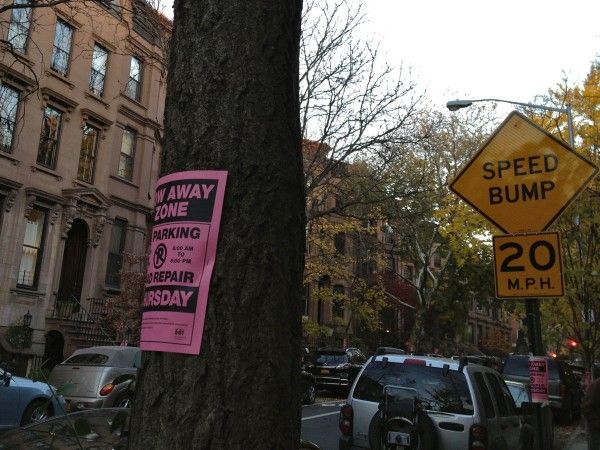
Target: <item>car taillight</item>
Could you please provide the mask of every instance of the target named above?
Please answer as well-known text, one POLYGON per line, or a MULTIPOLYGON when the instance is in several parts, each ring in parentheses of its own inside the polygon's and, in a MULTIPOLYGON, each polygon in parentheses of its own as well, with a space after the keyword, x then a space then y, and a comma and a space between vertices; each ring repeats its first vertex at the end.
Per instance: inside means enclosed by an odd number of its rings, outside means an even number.
POLYGON ((101 389, 98 395, 105 396, 111 393, 113 390, 115 386, 111 383, 104 385, 101 389))
POLYGON ((351 405, 346 404, 341 407, 339 421, 339 428, 342 434, 348 436, 352 434, 353 416, 353 410, 351 405))
POLYGON ((487 429, 481 425, 476 424, 471 426, 470 431, 470 443, 469 450, 486 450, 487 446, 487 429))

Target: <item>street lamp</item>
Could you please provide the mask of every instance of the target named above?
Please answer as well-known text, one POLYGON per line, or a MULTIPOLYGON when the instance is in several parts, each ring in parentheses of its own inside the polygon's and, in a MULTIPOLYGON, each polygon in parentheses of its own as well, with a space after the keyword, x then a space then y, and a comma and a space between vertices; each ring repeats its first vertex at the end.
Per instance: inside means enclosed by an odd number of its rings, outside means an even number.
POLYGON ((452 100, 447 102, 446 106, 451 111, 456 111, 460 109, 468 107, 477 102, 495 102, 506 103, 521 106, 528 108, 533 108, 544 109, 542 110, 557 112, 566 114, 568 127, 569 139, 569 145, 574 149, 574 141, 573 124, 571 108, 570 104, 566 104, 566 108, 560 108, 537 104, 528 103, 499 99, 490 98, 490 99, 460 100, 452 100))
POLYGON ((32 321, 32 316, 28 309, 27 314, 24 314, 23 319, 23 326, 28 329, 29 329, 32 321))

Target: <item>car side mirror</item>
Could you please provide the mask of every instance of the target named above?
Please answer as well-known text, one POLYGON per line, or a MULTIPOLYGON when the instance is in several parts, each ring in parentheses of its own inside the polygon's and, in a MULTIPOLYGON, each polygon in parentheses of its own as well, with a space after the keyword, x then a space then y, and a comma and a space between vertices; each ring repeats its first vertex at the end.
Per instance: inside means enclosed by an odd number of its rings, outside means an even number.
POLYGON ((143 354, 141 350, 134 355, 133 363, 133 367, 137 369, 141 369, 142 368, 143 358, 143 354))

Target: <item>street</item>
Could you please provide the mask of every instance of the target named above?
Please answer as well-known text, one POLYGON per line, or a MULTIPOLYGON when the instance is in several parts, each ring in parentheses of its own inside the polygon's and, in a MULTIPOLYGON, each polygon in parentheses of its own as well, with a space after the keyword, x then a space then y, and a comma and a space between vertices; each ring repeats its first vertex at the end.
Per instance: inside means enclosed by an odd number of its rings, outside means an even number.
POLYGON ((318 445, 321 450, 338 450, 338 441, 340 434, 338 427, 338 418, 340 406, 344 403, 344 399, 317 399, 317 403, 310 405, 304 405, 302 409, 302 414, 301 435, 303 439, 310 441, 318 445))

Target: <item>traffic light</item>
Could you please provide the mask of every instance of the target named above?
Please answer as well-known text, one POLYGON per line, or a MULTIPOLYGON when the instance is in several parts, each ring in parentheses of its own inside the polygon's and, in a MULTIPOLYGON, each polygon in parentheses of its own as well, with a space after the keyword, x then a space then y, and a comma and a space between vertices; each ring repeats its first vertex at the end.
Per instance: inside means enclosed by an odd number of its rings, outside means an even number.
POLYGON ((567 345, 570 349, 574 349, 576 348, 578 344, 576 340, 572 339, 568 339, 567 341, 567 345))

